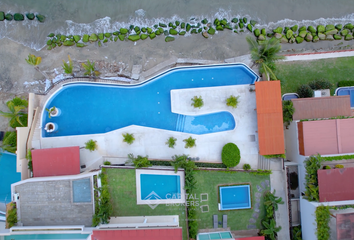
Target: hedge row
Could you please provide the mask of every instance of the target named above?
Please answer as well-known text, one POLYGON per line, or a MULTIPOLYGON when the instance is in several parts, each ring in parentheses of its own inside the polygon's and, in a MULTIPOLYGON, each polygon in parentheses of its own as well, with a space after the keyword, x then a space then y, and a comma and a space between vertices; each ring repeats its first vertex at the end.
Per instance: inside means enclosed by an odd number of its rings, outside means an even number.
MULTIPOLYGON (((222 163, 212 163, 198 162, 194 162, 197 167, 214 168, 228 168, 222 163)), ((154 166, 172 166, 170 161, 164 161, 154 160, 150 160, 150 163, 154 166)))
POLYGON ((26 18, 24 17, 26 16, 28 20, 34 20, 36 17, 39 22, 44 22, 45 20, 45 16, 40 14, 28 13, 25 14, 25 15, 21 13, 17 13, 13 14, 9 13, 6 14, 2 11, 0 11, 0 21, 5 21, 3 20, 11 21, 13 20, 18 21, 22 21, 26 18))
POLYGON ((339 87, 354 86, 354 81, 350 80, 346 80, 342 81, 339 81, 338 83, 338 87, 339 87))
POLYGON ((316 208, 316 218, 317 230, 316 235, 317 233, 317 239, 326 240, 330 239, 330 228, 329 224, 330 218, 330 214, 329 207, 327 206, 320 206, 316 208))
POLYGON ((354 155, 339 155, 341 156, 336 156, 322 157, 322 160, 325 161, 330 161, 341 160, 345 160, 354 159, 354 155))

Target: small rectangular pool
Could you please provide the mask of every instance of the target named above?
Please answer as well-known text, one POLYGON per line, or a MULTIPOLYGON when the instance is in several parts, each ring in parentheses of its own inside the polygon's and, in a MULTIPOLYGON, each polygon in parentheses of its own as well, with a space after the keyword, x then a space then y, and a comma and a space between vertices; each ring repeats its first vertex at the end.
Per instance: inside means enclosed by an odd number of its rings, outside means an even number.
POLYGON ((212 232, 208 233, 199 233, 197 236, 197 240, 204 240, 221 239, 233 239, 231 232, 212 232))
POLYGON ((223 186, 219 187, 220 200, 219 209, 220 210, 228 210, 243 209, 247 209, 251 208, 251 206, 250 185, 239 185, 235 186, 223 186))
POLYGON ((184 187, 184 172, 179 170, 176 174, 174 171, 156 170, 145 170, 137 169, 136 172, 137 202, 139 204, 166 203, 180 203, 185 202, 184 187))

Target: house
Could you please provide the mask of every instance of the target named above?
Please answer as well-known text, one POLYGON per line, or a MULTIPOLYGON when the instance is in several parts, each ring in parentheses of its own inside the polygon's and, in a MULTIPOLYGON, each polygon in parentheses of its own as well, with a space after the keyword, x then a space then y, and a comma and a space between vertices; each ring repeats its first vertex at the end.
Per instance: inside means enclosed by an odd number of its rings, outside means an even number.
MULTIPOLYGON (((316 232, 315 212, 317 207, 322 205, 335 206, 353 204, 354 196, 351 195, 350 187, 344 184, 348 180, 345 180, 345 176, 351 172, 350 168, 325 170, 318 170, 318 179, 320 202, 310 202, 304 198, 306 170, 304 162, 309 156, 319 154, 322 156, 337 156, 346 155, 354 153, 354 148, 352 142, 354 119, 350 118, 352 115, 349 96, 333 96, 328 97, 293 99, 292 100, 295 111, 293 115, 293 120, 285 131, 286 164, 293 167, 298 177, 298 185, 297 196, 294 196, 292 200, 298 201, 296 208, 301 209, 301 216, 302 236, 304 240, 317 239, 316 232), (348 192, 348 197, 342 198, 339 196, 345 196, 344 192, 348 192), (343 176, 341 172, 347 172, 343 176), (339 188, 339 182, 343 184, 339 188)), ((338 218, 343 213, 337 212, 338 218)), ((294 207, 295 203, 289 206, 294 207)), ((297 214, 292 211, 293 214, 297 214)))

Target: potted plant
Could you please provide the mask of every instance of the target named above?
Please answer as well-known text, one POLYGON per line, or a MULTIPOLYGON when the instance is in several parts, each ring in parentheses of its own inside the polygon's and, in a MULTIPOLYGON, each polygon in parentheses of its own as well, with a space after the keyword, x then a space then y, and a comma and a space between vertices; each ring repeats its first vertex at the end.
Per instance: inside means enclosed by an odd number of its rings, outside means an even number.
POLYGON ((44 130, 45 129, 49 134, 49 132, 53 132, 57 130, 58 128, 57 124, 56 123, 48 122, 45 126, 44 130))
POLYGON ((203 100, 201 96, 197 97, 198 96, 194 96, 191 100, 192 100, 191 106, 193 106, 195 108, 201 108, 204 104, 203 100))
POLYGON ((49 118, 58 116, 60 113, 60 109, 59 109, 54 106, 52 107, 48 109, 49 108, 44 109, 48 112, 48 116, 49 118))
POLYGON ((235 97, 237 96, 232 95, 226 99, 226 105, 231 107, 233 108, 237 108, 239 101, 238 102, 239 96, 235 97))

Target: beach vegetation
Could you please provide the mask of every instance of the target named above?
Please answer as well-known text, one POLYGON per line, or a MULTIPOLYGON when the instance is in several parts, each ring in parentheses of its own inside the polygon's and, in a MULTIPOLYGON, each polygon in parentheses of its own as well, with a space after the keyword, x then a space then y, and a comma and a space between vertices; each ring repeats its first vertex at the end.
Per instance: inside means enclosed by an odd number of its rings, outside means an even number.
POLYGON ((22 110, 25 110, 28 106, 28 101, 24 99, 18 98, 20 97, 15 97, 15 98, 7 102, 6 103, 7 106, 10 112, 6 112, 0 111, 0 115, 6 118, 9 118, 9 124, 12 128, 21 127, 27 126, 28 116, 29 115, 22 110))
POLYGON ((42 74, 46 79, 49 79, 48 75, 39 69, 38 65, 42 62, 42 58, 40 57, 38 57, 33 54, 29 54, 27 59, 25 59, 27 63, 35 68, 35 70, 36 70, 42 74))
POLYGON ((70 57, 70 55, 68 55, 68 62, 65 62, 63 59, 63 63, 62 67, 65 73, 65 74, 69 74, 72 75, 73 73, 73 63, 70 57))
POLYGON ((169 148, 174 148, 174 147, 176 144, 177 139, 173 137, 169 137, 167 141, 166 142, 166 146, 167 144, 169 148))
POLYGON ((228 167, 226 168, 231 168, 236 166, 239 164, 241 156, 240 155, 240 151, 236 144, 232 143, 229 143, 225 144, 222 150, 222 155, 221 153, 222 162, 228 167))
POLYGON ((237 96, 232 95, 226 99, 226 105, 231 107, 233 108, 237 108, 239 102, 238 98, 239 100, 239 96, 235 97, 237 96))
POLYGON ((196 139, 194 139, 191 137, 188 138, 183 140, 184 143, 185 141, 185 148, 191 148, 196 146, 196 139))
POLYGON ((0 147, 3 150, 1 151, 6 151, 12 153, 16 153, 17 149, 17 132, 15 131, 9 131, 5 133, 3 138, 2 145, 0 147))
POLYGON ((84 75, 93 76, 99 76, 101 73, 99 71, 95 70, 95 63, 92 61, 91 63, 88 59, 86 63, 82 63, 82 67, 84 68, 86 72, 85 71, 84 75))
POLYGON ((251 58, 253 62, 253 65, 258 65, 260 74, 263 74, 265 80, 270 80, 268 79, 276 80, 277 78, 274 72, 276 67, 275 62, 285 59, 285 56, 279 55, 281 48, 280 41, 275 38, 268 39, 258 43, 255 39, 250 36, 246 36, 246 40, 249 46, 249 49, 251 53, 251 58))
POLYGON ((135 141, 134 135, 129 133, 124 133, 126 134, 122 134, 123 138, 123 142, 125 142, 130 145, 135 141))
POLYGON ((192 101, 191 106, 193 106, 195 108, 201 108, 204 104, 204 102, 201 96, 197 97, 199 96, 195 96, 191 99, 192 101))
POLYGON ((92 139, 91 139, 86 142, 85 143, 85 149, 87 149, 91 152, 97 150, 98 146, 97 143, 98 142, 92 139))

